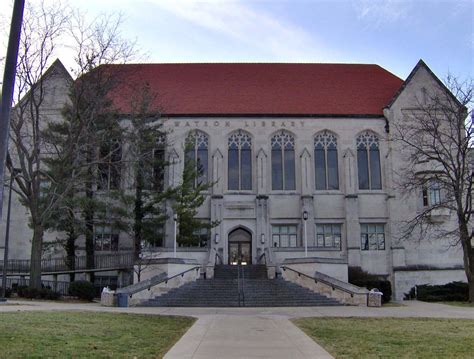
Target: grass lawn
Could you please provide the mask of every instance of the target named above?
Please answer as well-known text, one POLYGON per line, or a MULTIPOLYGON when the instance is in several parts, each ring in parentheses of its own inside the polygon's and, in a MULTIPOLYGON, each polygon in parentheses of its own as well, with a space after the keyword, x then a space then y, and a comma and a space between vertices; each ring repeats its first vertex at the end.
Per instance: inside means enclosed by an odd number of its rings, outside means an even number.
POLYGON ((300 318, 292 321, 336 358, 469 358, 473 358, 474 352, 474 320, 452 319, 404 318, 300 318))
POLYGON ((194 318, 164 316, 109 313, 77 312, 17 312, 15 313, 0 313, 0 358, 114 358, 161 358, 186 331, 195 322, 194 318))

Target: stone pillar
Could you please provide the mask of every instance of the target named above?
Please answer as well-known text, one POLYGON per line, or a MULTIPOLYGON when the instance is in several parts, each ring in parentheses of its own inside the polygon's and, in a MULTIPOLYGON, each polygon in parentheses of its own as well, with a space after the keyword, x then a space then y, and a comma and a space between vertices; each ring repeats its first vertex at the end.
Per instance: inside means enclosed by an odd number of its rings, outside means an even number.
MULTIPOLYGON (((167 177, 166 186, 170 188, 175 187, 179 185, 181 181, 182 171, 182 164, 179 158, 177 151, 173 148, 168 155, 168 159, 169 165, 167 169, 167 177)), ((165 223, 165 236, 164 247, 169 248, 173 248, 174 242, 174 223, 173 216, 172 205, 171 201, 166 201, 165 208, 168 218, 165 223)))
POLYGON ((312 169, 312 162, 310 152, 305 148, 300 155, 301 167, 301 211, 300 216, 302 225, 301 228, 301 241, 303 249, 305 245, 304 230, 304 225, 303 214, 306 210, 308 214, 308 218, 306 221, 306 231, 308 247, 314 246, 315 236, 315 226, 314 199, 312 194, 314 186, 311 173, 312 169))
POLYGON ((260 195, 266 195, 267 193, 267 156, 264 150, 260 149, 257 154, 257 194, 260 195))
MULTIPOLYGON (((314 199, 312 195, 301 195, 301 211, 300 215, 301 223, 301 246, 304 250, 305 245, 304 230, 304 225, 303 214, 306 210, 308 214, 308 218, 306 221, 306 232, 308 247, 314 246, 315 236, 315 224, 314 217, 315 219, 314 206, 314 199)), ((308 252, 308 257, 312 256, 308 252)))
POLYGON ((214 184, 212 191, 214 195, 222 195, 223 191, 225 175, 224 177, 223 155, 218 148, 214 153, 212 157, 212 161, 213 165, 212 170, 212 180, 214 184))
POLYGON ((267 168, 268 164, 267 162, 268 158, 262 147, 257 154, 257 185, 256 208, 256 237, 253 242, 255 246, 255 252, 254 264, 264 252, 265 247, 271 247, 271 244, 268 207, 268 183, 267 168), (265 241, 262 244, 262 234, 265 241))
MULTIPOLYGON (((215 248, 221 259, 225 261, 224 255, 225 251, 224 249, 226 242, 225 235, 223 231, 223 195, 212 195, 211 200, 211 222, 215 221, 219 221, 219 224, 215 227, 211 229, 211 243, 210 248, 215 248), (216 243, 216 235, 219 239, 218 243, 216 243)), ((217 262, 216 262, 216 264, 222 264, 217 262)))
POLYGON ((357 177, 355 162, 355 156, 351 149, 347 149, 343 154, 344 170, 344 180, 345 186, 344 190, 345 194, 345 231, 347 246, 347 251, 349 266, 361 266, 360 239, 360 225, 359 220, 358 197, 356 193, 356 175, 357 177))
POLYGON ((256 237, 253 244, 257 247, 255 253, 256 257, 254 261, 255 264, 260 264, 256 262, 263 253, 266 247, 271 247, 271 235, 269 229, 269 225, 268 200, 268 196, 264 195, 258 195, 256 198, 256 237))
POLYGON ((308 196, 312 194, 314 186, 312 181, 313 177, 311 174, 312 169, 312 165, 311 156, 308 150, 305 148, 302 153, 300 157, 301 163, 301 192, 303 196, 308 196))

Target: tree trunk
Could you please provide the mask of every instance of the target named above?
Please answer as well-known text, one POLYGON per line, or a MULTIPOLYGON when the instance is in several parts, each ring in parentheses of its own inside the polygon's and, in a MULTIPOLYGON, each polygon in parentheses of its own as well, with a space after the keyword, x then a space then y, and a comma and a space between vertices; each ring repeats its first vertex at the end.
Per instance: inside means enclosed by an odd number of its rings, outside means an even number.
POLYGON ((29 285, 31 289, 32 288, 41 289, 41 269, 42 249, 44 229, 41 225, 33 225, 33 235, 31 251, 30 281, 29 285))
POLYGON ((470 303, 474 303, 474 281, 468 281, 469 291, 469 301, 470 303))
POLYGON ((140 171, 140 167, 137 171, 135 194, 134 217, 135 217, 134 226, 134 255, 136 260, 138 260, 141 252, 142 233, 143 211, 143 207, 142 190, 143 182, 142 177, 140 171))
MULTIPOLYGON (((86 184, 85 194, 88 202, 85 209, 84 214, 85 224, 86 228, 85 237, 86 261, 86 269, 92 269, 95 267, 94 260, 94 213, 95 215, 94 206, 94 195, 92 187, 92 182, 93 176, 92 171, 89 167, 88 172, 88 180, 86 184)), ((94 272, 90 272, 90 280, 93 284, 94 280, 94 272)))
MULTIPOLYGON (((68 233, 68 236, 66 240, 66 259, 69 270, 74 271, 75 269, 75 258, 76 260, 75 251, 75 245, 77 237, 77 235, 71 231, 71 232, 68 233)), ((69 274, 70 280, 72 283, 75 279, 75 273, 73 272, 69 274)))

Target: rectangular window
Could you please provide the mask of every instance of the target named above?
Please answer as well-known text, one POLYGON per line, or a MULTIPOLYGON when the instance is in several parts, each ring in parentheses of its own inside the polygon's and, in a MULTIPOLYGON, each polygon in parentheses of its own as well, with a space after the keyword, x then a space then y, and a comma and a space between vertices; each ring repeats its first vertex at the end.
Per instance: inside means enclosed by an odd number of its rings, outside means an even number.
POLYGON ((118 232, 113 230, 111 226, 103 226, 99 225, 94 227, 94 247, 95 251, 118 251, 118 246, 119 236, 118 232))
POLYGON ((272 247, 297 247, 297 225, 278 225, 276 226, 272 226, 272 247))
POLYGON ((162 247, 164 242, 164 233, 165 235, 164 227, 164 223, 160 220, 149 218, 143 220, 142 225, 142 247, 146 248, 153 247, 162 247))
POLYGON ((441 202, 441 187, 439 182, 435 180, 431 180, 430 182, 429 180, 428 186, 423 187, 422 193, 423 201, 423 205, 424 207, 433 206, 439 205, 441 202))
POLYGON ((385 239, 384 224, 361 224, 361 250, 385 250, 385 239))
POLYGON ((340 250, 341 248, 341 224, 316 224, 316 247, 335 249, 340 250))

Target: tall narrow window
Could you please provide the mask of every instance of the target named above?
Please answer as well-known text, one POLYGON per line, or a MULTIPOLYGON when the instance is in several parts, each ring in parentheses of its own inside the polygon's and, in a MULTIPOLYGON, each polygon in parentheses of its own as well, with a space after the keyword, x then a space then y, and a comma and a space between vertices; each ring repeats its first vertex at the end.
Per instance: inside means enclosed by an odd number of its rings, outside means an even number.
POLYGON ((441 186, 438 180, 429 180, 427 186, 423 186, 423 204, 425 207, 430 206, 435 206, 440 204, 441 202, 441 186))
POLYGON ((314 141, 315 180, 316 190, 334 190, 339 189, 338 172, 337 140, 335 135, 327 131, 324 131, 316 135, 314 141))
POLYGON ((359 136, 357 139, 357 155, 358 169, 359 189, 382 189, 381 178, 380 156, 379 149, 379 141, 378 136, 368 131, 359 136))
POLYGON ((188 137, 186 141, 185 156, 186 161, 191 161, 195 164, 195 168, 198 174, 196 181, 196 184, 208 182, 208 136, 204 133, 200 131, 193 131, 188 137))
POLYGON ((283 130, 282 132, 272 137, 271 141, 272 151, 272 190, 295 190, 295 155, 294 151, 295 143, 294 137, 283 130))
POLYGON ((99 159, 98 169, 99 179, 96 187, 100 190, 108 190, 120 188, 121 174, 122 148, 119 140, 113 139, 102 144, 99 151, 99 159))
POLYGON ((151 190, 155 190, 162 191, 164 187, 164 179, 165 157, 165 146, 166 136, 160 135, 156 140, 155 146, 143 154, 142 168, 143 178, 143 188, 151 190))
POLYGON ((251 139, 249 135, 240 131, 232 134, 228 139, 228 190, 252 190, 252 180, 251 139))

